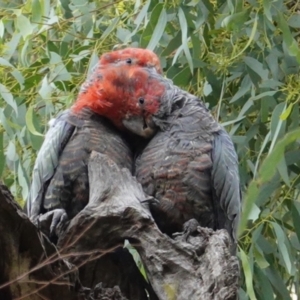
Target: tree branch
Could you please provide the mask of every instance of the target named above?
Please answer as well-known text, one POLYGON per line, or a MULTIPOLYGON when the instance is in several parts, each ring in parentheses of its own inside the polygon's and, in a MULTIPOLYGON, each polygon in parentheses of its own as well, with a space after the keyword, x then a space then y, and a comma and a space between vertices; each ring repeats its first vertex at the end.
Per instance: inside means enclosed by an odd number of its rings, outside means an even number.
POLYGON ((236 299, 239 275, 239 267, 237 259, 229 254, 229 238, 226 230, 220 230, 216 232, 212 230, 198 227, 196 237, 190 236, 187 242, 179 237, 174 240, 161 233, 157 227, 146 205, 140 204, 146 197, 141 187, 127 169, 120 170, 107 156, 93 152, 89 164, 90 202, 79 214, 72 219, 64 234, 60 237, 59 244, 62 253, 82 253, 93 250, 110 251, 115 247, 122 244, 126 238, 135 246, 141 257, 154 290, 159 299, 198 299, 236 299))

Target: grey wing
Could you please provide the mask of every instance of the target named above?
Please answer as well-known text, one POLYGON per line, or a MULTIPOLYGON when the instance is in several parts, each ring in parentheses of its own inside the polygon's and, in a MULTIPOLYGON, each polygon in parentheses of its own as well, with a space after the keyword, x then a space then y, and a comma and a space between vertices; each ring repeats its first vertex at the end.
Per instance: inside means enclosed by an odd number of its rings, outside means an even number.
POLYGON ((41 212, 42 202, 47 185, 52 177, 58 164, 59 157, 74 131, 75 126, 67 122, 69 114, 69 110, 65 110, 53 121, 51 122, 50 127, 46 134, 45 139, 40 150, 39 151, 35 163, 32 175, 32 182, 26 206, 27 206, 27 214, 33 222, 41 212))
POLYGON ((217 229, 226 228, 235 244, 237 241, 237 232, 241 209, 241 198, 240 183, 238 167, 238 158, 232 141, 230 137, 224 129, 223 129, 214 135, 214 140, 212 154, 212 160, 213 164, 212 169, 212 182, 214 203, 214 207, 217 217, 217 229))

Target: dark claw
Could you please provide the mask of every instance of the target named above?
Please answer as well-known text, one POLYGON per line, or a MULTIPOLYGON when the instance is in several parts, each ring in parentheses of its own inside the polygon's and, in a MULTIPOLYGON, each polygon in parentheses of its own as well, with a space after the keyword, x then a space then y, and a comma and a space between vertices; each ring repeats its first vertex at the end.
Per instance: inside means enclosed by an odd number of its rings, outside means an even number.
POLYGON ((50 237, 57 237, 59 231, 64 228, 64 226, 68 220, 68 217, 64 209, 55 209, 54 211, 53 209, 53 214, 52 221, 50 227, 50 237))
POLYGON ((147 197, 146 199, 139 201, 144 204, 144 203, 152 205, 156 205, 160 203, 161 202, 157 199, 151 196, 147 197))
POLYGON ((68 220, 68 217, 64 209, 55 209, 53 210, 45 213, 38 216, 38 217, 34 222, 34 223, 39 229, 40 230, 49 237, 52 242, 56 241, 59 234, 65 226, 68 220))
POLYGON ((172 236, 173 236, 173 238, 180 236, 182 236, 182 238, 186 243, 187 241, 189 236, 198 232, 198 226, 200 226, 197 220, 195 219, 191 219, 189 220, 183 224, 183 232, 174 233, 172 236))

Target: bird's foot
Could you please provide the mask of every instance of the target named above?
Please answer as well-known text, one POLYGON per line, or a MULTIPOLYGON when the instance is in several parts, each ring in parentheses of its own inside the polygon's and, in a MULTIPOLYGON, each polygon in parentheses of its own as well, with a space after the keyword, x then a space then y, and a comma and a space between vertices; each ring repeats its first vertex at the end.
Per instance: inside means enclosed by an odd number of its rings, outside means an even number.
POLYGON ((189 220, 183 224, 183 232, 178 232, 173 234, 172 237, 174 238, 180 236, 182 236, 182 238, 186 243, 190 235, 194 235, 198 233, 198 227, 200 226, 197 220, 195 219, 191 219, 189 220))
POLYGON ((65 228, 68 221, 68 217, 66 211, 63 209, 55 209, 53 210, 48 212, 44 214, 42 214, 38 217, 37 222, 38 228, 48 236, 52 242, 56 243, 57 239, 60 234, 64 229, 65 228))

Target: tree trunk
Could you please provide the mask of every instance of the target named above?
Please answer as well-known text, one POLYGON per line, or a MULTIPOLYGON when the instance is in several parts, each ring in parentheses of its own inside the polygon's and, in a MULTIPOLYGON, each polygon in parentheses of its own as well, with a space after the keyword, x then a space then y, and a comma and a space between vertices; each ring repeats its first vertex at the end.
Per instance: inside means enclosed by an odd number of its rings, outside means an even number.
POLYGON ((90 199, 88 204, 71 222, 59 241, 59 246, 62 252, 73 253, 81 253, 98 249, 108 251, 121 244, 127 239, 135 246, 139 253, 146 269, 148 278, 155 292, 159 299, 236 299, 239 275, 239 267, 237 258, 230 255, 229 248, 230 243, 228 233, 224 230, 215 231, 198 227, 198 234, 194 237, 189 237, 187 242, 180 236, 174 240, 161 233, 155 223, 146 204, 141 204, 146 198, 140 185, 131 175, 127 169, 120 170, 108 157, 97 153, 92 153, 89 165, 90 199))
POLYGON ((224 230, 215 231, 195 226, 196 234, 192 236, 180 235, 173 239, 161 233, 155 223, 148 209, 148 201, 141 187, 127 169, 120 170, 107 156, 97 153, 92 153, 89 165, 90 200, 87 206, 71 220, 66 229, 61 235, 58 242, 59 258, 54 246, 38 231, 7 194, 0 193, 0 227, 3 237, 0 246, 0 283, 10 283, 0 288, 0 299, 11 299, 33 293, 28 299, 56 299, 59 294, 61 299, 116 299, 124 299, 121 293, 131 300, 148 299, 144 290, 148 291, 150 299, 176 299, 180 300, 193 299, 211 300, 216 299, 236 299, 239 276, 239 267, 237 258, 230 255, 229 249, 230 243, 228 233, 224 230), (148 276, 149 284, 143 277, 137 268, 128 250, 121 247, 126 239, 136 248, 140 255, 148 276), (91 291, 81 287, 81 283, 96 289, 91 291), (80 283, 77 277, 75 265, 79 268, 80 283), (33 273, 35 266, 43 266, 33 273), (60 277, 65 272, 70 272, 68 276, 60 277), (99 281, 103 284, 95 286, 99 281), (44 296, 39 298, 38 293, 44 296))
POLYGON ((54 246, 38 230, 21 210, 19 206, 13 199, 7 187, 1 185, 0 194, 0 230, 1 234, 0 253, 0 300, 19 299, 55 299, 56 295, 60 295, 61 299, 83 299, 76 290, 77 280, 75 271, 70 277, 68 272, 72 266, 66 261, 59 259, 54 246))

